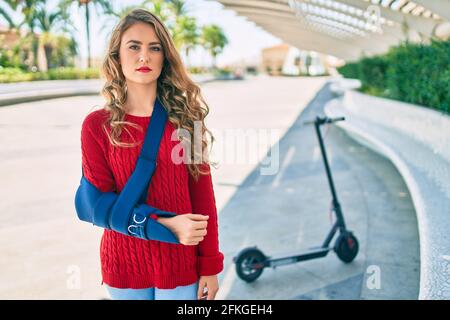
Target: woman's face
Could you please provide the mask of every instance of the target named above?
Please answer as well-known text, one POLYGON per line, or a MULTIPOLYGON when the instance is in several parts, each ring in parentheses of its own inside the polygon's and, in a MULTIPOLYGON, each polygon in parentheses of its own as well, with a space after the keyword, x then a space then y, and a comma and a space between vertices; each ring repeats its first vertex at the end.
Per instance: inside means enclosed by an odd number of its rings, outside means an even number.
POLYGON ((157 80, 162 70, 164 59, 164 55, 163 48, 152 26, 146 23, 135 23, 124 32, 121 39, 119 54, 122 71, 127 81, 129 81, 141 84, 149 84, 152 82, 157 80), (147 72, 139 71, 137 70, 141 67, 147 67, 152 70, 147 72))

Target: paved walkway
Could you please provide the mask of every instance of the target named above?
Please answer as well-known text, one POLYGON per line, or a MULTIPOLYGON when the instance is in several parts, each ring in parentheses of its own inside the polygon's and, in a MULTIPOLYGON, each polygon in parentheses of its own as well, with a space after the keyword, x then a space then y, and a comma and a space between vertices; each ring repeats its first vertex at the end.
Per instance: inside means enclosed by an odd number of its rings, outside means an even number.
POLYGON ((325 140, 338 194, 349 229, 354 231, 360 243, 360 252, 354 262, 348 265, 344 264, 332 253, 324 258, 265 270, 259 279, 249 284, 237 278, 232 258, 241 248, 256 245, 268 256, 288 252, 300 252, 305 248, 321 245, 331 225, 328 213, 331 198, 314 128, 301 126, 302 121, 313 118, 318 113, 323 114, 323 105, 332 98, 327 85, 316 96, 280 141, 280 162, 283 166, 277 176, 260 176, 258 168, 250 174, 224 208, 220 215, 221 246, 226 258, 226 270, 221 276, 221 298, 226 299, 416 299, 418 295, 419 275, 419 242, 415 212, 405 184, 392 164, 387 160, 356 143, 337 127, 330 127, 325 140), (374 270, 379 275, 380 289, 369 289, 374 282, 374 270))
POLYGON ((344 115, 349 121, 341 122, 337 125, 363 144, 389 158, 404 178, 405 183, 410 191, 418 220, 420 243, 421 274, 419 299, 433 299, 446 300, 450 299, 450 222, 449 218, 450 194, 450 118, 444 114, 430 109, 401 102, 366 95, 353 91, 346 91, 345 95, 341 98, 333 100, 325 106, 325 110, 329 116, 344 115))
MULTIPOLYGON (((0 83, 0 107, 5 106, 10 106, 14 104, 65 97, 93 95, 97 96, 102 89, 104 83, 104 79, 74 79, 72 80, 56 80, 34 81, 10 83, 0 83)), ((209 82, 214 80, 214 76, 210 74, 195 74, 191 76, 196 82, 201 83, 209 82)))
MULTIPOLYGON (((214 148, 230 155, 231 151, 219 134, 228 129, 276 129, 282 138, 280 148, 282 171, 276 176, 262 176, 256 171, 268 148, 257 149, 256 161, 241 164, 224 161, 213 174, 217 205, 219 210, 220 246, 226 257, 225 271, 219 275, 220 285, 218 299, 370 298, 389 298, 412 299, 417 298, 418 282, 418 242, 414 211, 407 191, 401 178, 389 162, 356 144, 338 129, 331 127, 326 138, 337 188, 348 225, 360 239, 361 252, 353 264, 344 265, 332 254, 323 259, 266 270, 255 283, 247 284, 237 279, 231 259, 243 246, 256 245, 269 254, 301 249, 321 243, 330 224, 328 214, 329 194, 315 135, 311 127, 300 127, 297 117, 308 118, 321 108, 330 95, 326 88, 309 104, 326 79, 316 78, 266 77, 262 76, 239 81, 216 81, 203 85, 204 94, 212 109, 207 123, 219 139, 214 148), (364 284, 369 264, 379 266, 381 273, 381 290, 368 290, 364 284)), ((79 136, 82 120, 94 107, 102 105, 102 97, 80 96, 19 104, 0 108, 0 174, 3 182, 0 186, 0 242, 4 244, 0 250, 0 298, 7 299, 100 299, 107 297, 105 288, 100 285, 99 260, 98 253, 101 230, 78 221, 73 206, 74 193, 79 183, 81 158, 79 136)))

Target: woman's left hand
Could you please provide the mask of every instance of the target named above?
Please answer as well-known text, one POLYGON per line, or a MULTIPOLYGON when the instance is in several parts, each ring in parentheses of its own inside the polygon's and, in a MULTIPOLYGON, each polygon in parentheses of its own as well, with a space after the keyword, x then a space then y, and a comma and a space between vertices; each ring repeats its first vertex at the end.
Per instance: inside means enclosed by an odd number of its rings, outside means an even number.
POLYGON ((211 276, 200 276, 199 282, 198 293, 198 300, 204 300, 205 296, 206 297, 208 298, 205 300, 214 300, 218 290, 219 290, 218 279, 217 275, 213 275, 211 276), (207 288, 207 292, 203 293, 205 287, 207 288))

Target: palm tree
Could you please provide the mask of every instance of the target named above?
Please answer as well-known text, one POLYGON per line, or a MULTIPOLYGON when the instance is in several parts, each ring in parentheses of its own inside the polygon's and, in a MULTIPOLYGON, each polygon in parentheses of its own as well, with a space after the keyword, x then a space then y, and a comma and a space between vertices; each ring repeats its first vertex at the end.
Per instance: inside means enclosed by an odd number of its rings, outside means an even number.
POLYGON ((135 9, 140 8, 145 8, 150 5, 150 10, 156 15, 166 24, 168 23, 170 16, 170 9, 167 2, 163 0, 144 0, 141 4, 137 5, 131 5, 125 6, 117 10, 112 9, 109 13, 111 15, 111 19, 106 20, 102 27, 100 31, 104 33, 104 30, 112 30, 113 26, 121 19, 135 9))
POLYGON ((143 5, 130 5, 121 8, 118 11, 114 10, 111 13, 111 19, 106 20, 100 30, 102 33, 105 29, 108 30, 112 30, 113 27, 117 22, 128 14, 135 9, 143 7, 143 5))
POLYGON ((18 29, 18 26, 14 21, 12 17, 8 12, 11 11, 16 11, 18 2, 13 0, 4 0, 0 5, 0 17, 4 17, 3 18, 8 24, 8 29, 18 29))
POLYGON ((153 14, 157 15, 160 20, 165 24, 169 25, 170 27, 170 23, 171 11, 170 13, 171 8, 168 6, 168 2, 163 0, 146 0, 142 3, 141 7, 145 7, 150 4, 153 6, 150 10, 153 14))
POLYGON ((202 35, 201 42, 204 46, 209 52, 213 58, 213 68, 216 68, 216 59, 217 55, 221 53, 224 47, 228 44, 228 40, 220 27, 216 25, 207 25, 202 27, 202 35))
POLYGON ((66 66, 73 65, 74 62, 73 59, 78 53, 78 46, 76 40, 73 38, 68 38, 65 36, 57 36, 55 40, 56 44, 54 57, 58 66, 66 66))
MULTIPOLYGON (((11 31, 19 32, 18 25, 14 21, 12 17, 9 12, 17 10, 17 1, 5 0, 0 3, 0 21, 2 17, 8 24, 8 30, 11 31)), ((5 66, 14 65, 12 64, 11 53, 14 51, 10 50, 8 51, 6 47, 3 44, 4 36, 0 38, 0 65, 5 66)))
POLYGON ((58 46, 58 36, 53 35, 58 31, 62 31, 66 33, 73 33, 73 27, 70 22, 70 18, 67 12, 61 8, 51 11, 46 10, 45 5, 37 5, 35 13, 36 21, 36 25, 40 30, 42 32, 40 38, 40 45, 42 45, 44 49, 46 60, 47 69, 53 67, 51 59, 53 49, 58 46))
POLYGON ((139 5, 130 5, 122 8, 117 11, 115 11, 111 14, 119 19, 120 19, 124 17, 135 9, 142 7, 139 5))
POLYGON ((189 60, 189 56, 190 50, 194 48, 196 45, 201 44, 199 40, 200 36, 195 18, 186 16, 178 16, 174 36, 174 40, 175 44, 178 49, 184 48, 187 60, 189 60))
POLYGON ((35 10, 38 5, 46 2, 46 0, 4 0, 0 12, 1 16, 9 23, 10 27, 16 28, 18 31, 24 25, 28 26, 29 32, 27 36, 31 38, 33 58, 32 64, 36 66, 37 59, 38 45, 38 40, 35 34, 36 16, 36 10, 35 10), (10 10, 15 11, 20 10, 23 16, 23 20, 19 24, 14 23, 12 18, 5 9, 7 6, 10 10))
POLYGON ((172 15, 172 19, 176 22, 172 25, 173 39, 176 47, 180 50, 184 47, 185 53, 187 60, 189 57, 189 53, 191 49, 198 45, 199 33, 198 28, 195 17, 189 17, 187 14, 186 2, 183 0, 167 0, 168 7, 172 15))
MULTIPOLYGON (((88 56, 88 68, 92 67, 91 66, 91 52, 90 33, 90 29, 89 25, 90 19, 90 8, 89 4, 92 3, 96 11, 98 6, 102 12, 108 15, 113 15, 113 9, 110 1, 104 0, 61 0, 60 5, 59 3, 60 8, 64 11, 68 10, 74 3, 78 4, 78 8, 84 7, 85 12, 86 34, 87 38, 88 56)), ((97 11, 97 16, 100 12, 97 11)))
POLYGON ((187 13, 187 9, 186 4, 184 0, 168 0, 167 2, 169 5, 169 7, 174 15, 177 16, 185 16, 187 13))

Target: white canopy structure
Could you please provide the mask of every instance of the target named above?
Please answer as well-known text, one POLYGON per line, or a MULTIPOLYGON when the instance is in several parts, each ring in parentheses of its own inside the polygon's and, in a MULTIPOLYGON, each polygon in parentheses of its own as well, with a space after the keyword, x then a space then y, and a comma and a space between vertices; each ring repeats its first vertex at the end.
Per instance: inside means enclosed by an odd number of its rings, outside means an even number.
POLYGON ((444 38, 448 36, 450 23, 450 0, 417 0, 413 1, 405 0, 215 0, 224 5, 226 9, 230 9, 252 21, 263 29, 293 46, 305 50, 310 50, 332 55, 348 61, 357 60, 363 53, 368 56, 385 52, 389 47, 407 39, 414 41, 428 41, 433 37, 444 38))

